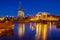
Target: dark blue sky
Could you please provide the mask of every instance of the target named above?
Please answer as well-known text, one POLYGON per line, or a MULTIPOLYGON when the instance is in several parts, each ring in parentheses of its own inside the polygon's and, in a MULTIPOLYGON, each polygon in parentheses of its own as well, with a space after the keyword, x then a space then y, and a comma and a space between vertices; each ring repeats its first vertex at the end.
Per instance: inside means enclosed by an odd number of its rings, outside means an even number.
POLYGON ((5 15, 12 16, 17 16, 18 14, 18 9, 19 1, 21 1, 21 9, 24 9, 25 13, 25 17, 27 14, 34 15, 35 15, 39 12, 47 12, 52 14, 53 15, 60 15, 60 0, 0 0, 0 16, 7 16, 5 15))

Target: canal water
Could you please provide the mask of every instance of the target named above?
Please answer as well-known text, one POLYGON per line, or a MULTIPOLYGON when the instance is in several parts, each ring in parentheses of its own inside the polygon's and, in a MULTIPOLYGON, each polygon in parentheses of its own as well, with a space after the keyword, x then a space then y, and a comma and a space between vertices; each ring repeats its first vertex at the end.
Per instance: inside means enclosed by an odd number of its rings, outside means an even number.
POLYGON ((19 24, 15 23, 14 26, 15 24, 14 28, 15 29, 7 33, 5 31, 6 35, 1 36, 0 39, 1 40, 60 40, 60 29, 55 27, 57 26, 56 25, 52 25, 39 23, 28 23, 24 24, 23 22, 23 24, 19 24))

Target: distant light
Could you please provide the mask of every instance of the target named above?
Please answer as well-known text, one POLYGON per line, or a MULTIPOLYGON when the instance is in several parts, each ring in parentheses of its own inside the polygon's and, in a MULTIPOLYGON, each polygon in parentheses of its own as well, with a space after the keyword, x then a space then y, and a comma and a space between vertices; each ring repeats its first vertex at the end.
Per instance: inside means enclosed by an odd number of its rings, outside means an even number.
POLYGON ((4 20, 4 16, 3 18, 0 18, 0 20, 4 20))

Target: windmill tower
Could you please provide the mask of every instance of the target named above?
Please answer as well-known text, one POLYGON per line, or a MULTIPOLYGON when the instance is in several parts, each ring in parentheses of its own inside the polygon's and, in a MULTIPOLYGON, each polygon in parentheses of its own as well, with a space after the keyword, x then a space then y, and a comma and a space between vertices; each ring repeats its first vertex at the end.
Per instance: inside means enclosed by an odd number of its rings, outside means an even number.
MULTIPOLYGON (((20 37, 24 35, 25 29, 25 24, 23 23, 19 23, 18 26, 18 34, 20 37)), ((21 1, 19 4, 18 16, 20 20, 19 21, 23 20, 24 16, 24 10, 19 9, 21 8, 21 1)))
POLYGON ((21 20, 24 16, 24 10, 21 9, 21 2, 19 2, 18 11, 18 16, 21 20))

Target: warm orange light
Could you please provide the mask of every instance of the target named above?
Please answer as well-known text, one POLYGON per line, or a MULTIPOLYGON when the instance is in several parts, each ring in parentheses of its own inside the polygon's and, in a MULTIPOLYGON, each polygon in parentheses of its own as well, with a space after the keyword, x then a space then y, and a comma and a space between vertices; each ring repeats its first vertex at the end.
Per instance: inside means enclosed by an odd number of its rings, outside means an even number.
POLYGON ((19 24, 18 30, 18 34, 20 37, 24 35, 25 27, 25 25, 23 24, 19 24))
POLYGON ((4 20, 4 18, 0 18, 0 20, 4 20))
POLYGON ((41 34, 42 30, 42 24, 41 23, 37 23, 36 30, 36 38, 39 39, 40 39, 41 34))
POLYGON ((43 36, 43 40, 46 40, 47 36, 47 26, 48 28, 47 24, 44 24, 44 27, 42 35, 43 34, 42 38, 43 36))

